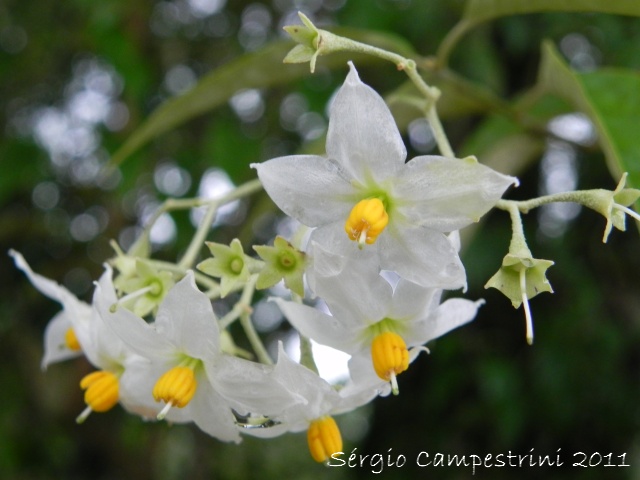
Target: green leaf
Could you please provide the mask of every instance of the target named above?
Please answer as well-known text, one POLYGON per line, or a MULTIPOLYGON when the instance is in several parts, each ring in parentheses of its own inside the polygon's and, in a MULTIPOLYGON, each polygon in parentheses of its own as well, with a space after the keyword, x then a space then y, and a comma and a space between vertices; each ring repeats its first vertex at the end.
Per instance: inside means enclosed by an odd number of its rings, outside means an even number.
POLYGON ((587 73, 579 73, 572 71, 550 41, 543 44, 541 67, 539 72, 538 85, 544 92, 554 94, 568 101, 575 107, 590 117, 597 129, 600 145, 605 154, 610 172, 615 178, 619 178, 622 172, 628 171, 633 185, 640 185, 640 144, 637 131, 640 124, 640 73, 625 69, 608 69, 587 73))
POLYGON ((437 53, 438 60, 441 65, 446 65, 450 54, 461 38, 478 25, 488 21, 507 16, 522 14, 549 12, 577 12, 613 14, 631 16, 640 16, 640 2, 636 0, 613 0, 609 1, 599 0, 468 0, 461 20, 449 32, 442 42, 437 53))
POLYGON ((594 0, 470 0, 466 5, 463 16, 463 20, 468 20, 476 24, 497 18, 512 15, 545 12, 592 12, 636 16, 640 16, 640 3, 636 0, 614 0, 610 1, 594 0))
MULTIPOLYGON (((182 95, 169 99, 154 111, 149 117, 127 140, 114 154, 111 159, 111 166, 116 166, 155 137, 179 126, 196 117, 212 110, 227 102, 229 98, 241 89, 268 88, 310 75, 308 65, 282 65, 283 60, 294 44, 289 41, 276 41, 255 52, 246 54, 224 65, 205 76, 190 90, 182 95)), ((385 33, 350 29, 340 29, 335 32, 375 46, 397 52, 406 57, 414 57, 415 53, 407 42, 393 35, 385 33)), ((381 60, 360 54, 332 54, 321 59, 321 64, 329 68, 346 67, 347 60, 362 63, 381 60)))

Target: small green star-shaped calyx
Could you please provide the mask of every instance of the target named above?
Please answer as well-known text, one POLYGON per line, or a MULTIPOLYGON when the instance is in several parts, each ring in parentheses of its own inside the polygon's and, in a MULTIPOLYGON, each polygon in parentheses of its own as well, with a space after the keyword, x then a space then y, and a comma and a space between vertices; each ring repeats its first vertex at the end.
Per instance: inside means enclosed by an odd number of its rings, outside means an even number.
POLYGON ((554 292, 546 276, 546 270, 555 263, 553 261, 541 259, 535 259, 530 256, 520 256, 511 254, 507 254, 504 258, 501 267, 486 284, 485 288, 495 288, 499 290, 510 299, 514 308, 518 308, 522 304, 523 298, 523 293, 525 293, 528 300, 543 292, 554 292), (525 292, 523 292, 521 278, 521 273, 524 269, 524 288, 525 292))
POLYGON ((199 263, 196 268, 206 274, 221 279, 221 297, 225 297, 229 292, 244 285, 252 274, 259 270, 259 262, 245 254, 241 242, 236 238, 228 245, 211 242, 205 242, 213 257, 199 263))
POLYGON ((114 285, 117 290, 124 291, 127 283, 130 279, 134 278, 138 275, 136 266, 138 259, 144 259, 149 258, 150 248, 148 237, 142 236, 131 246, 126 254, 115 241, 110 242, 117 255, 108 261, 119 272, 114 280, 114 285))
POLYGON ((273 246, 253 246, 254 249, 265 263, 259 274, 256 286, 259 290, 271 287, 281 280, 284 280, 286 287, 300 296, 304 296, 304 286, 303 279, 306 263, 306 258, 304 253, 296 249, 287 241, 281 237, 276 237, 273 246))
POLYGON ((312 74, 315 70, 316 59, 319 55, 323 55, 340 50, 344 43, 341 38, 327 31, 318 29, 307 16, 300 12, 298 14, 304 25, 297 25, 285 26, 284 30, 290 35, 292 39, 298 43, 286 56, 283 61, 285 63, 303 63, 310 62, 310 70, 312 74))
POLYGON ((601 214, 606 218, 606 224, 602 242, 605 244, 613 227, 621 231, 626 231, 626 214, 630 214, 628 207, 637 201, 640 197, 640 189, 625 188, 627 173, 624 173, 621 178, 615 190, 611 191, 602 189, 592 190, 584 192, 585 198, 583 204, 601 214))
POLYGON ((123 278, 117 287, 119 289, 126 294, 133 302, 130 308, 136 315, 143 317, 156 310, 160 303, 171 288, 175 283, 172 273, 167 271, 160 271, 153 267, 143 260, 137 259, 135 262, 135 273, 131 274, 128 278, 123 278))

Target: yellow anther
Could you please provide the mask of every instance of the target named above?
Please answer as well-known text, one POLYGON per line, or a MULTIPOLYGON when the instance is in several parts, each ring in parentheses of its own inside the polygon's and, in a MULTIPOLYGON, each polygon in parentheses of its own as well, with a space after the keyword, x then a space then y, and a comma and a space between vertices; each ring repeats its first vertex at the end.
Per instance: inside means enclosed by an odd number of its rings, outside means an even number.
POLYGON ((393 393, 398 394, 396 376, 406 370, 409 364, 409 352, 403 339, 398 334, 391 332, 383 332, 375 337, 371 346, 371 352, 374 369, 379 377, 384 380, 391 382, 393 393))
POLYGON ((382 201, 378 198, 368 198, 360 201, 353 207, 345 224, 345 231, 350 239, 358 242, 360 248, 363 248, 364 243, 373 244, 388 224, 389 218, 382 201))
POLYGON ((119 397, 119 386, 118 377, 114 374, 105 370, 94 372, 83 377, 80 383, 81 389, 85 390, 84 399, 86 403, 92 411, 99 412, 104 412, 109 410, 117 404, 119 397))
MULTIPOLYGON (((181 408, 187 405, 194 395, 196 391, 197 385, 193 369, 185 366, 177 366, 164 373, 156 383, 153 389, 153 396, 156 401, 164 401, 168 406, 181 408)), ((163 418, 168 410, 168 408, 159 414, 159 419, 163 418)))
POLYGON ((74 330, 70 326, 67 330, 64 335, 65 345, 69 350, 76 351, 81 351, 81 346, 75 334, 74 330))
POLYGON ((311 455, 315 461, 322 463, 328 461, 334 453, 341 452, 343 446, 340 431, 334 419, 328 415, 312 421, 307 432, 307 439, 311 455))

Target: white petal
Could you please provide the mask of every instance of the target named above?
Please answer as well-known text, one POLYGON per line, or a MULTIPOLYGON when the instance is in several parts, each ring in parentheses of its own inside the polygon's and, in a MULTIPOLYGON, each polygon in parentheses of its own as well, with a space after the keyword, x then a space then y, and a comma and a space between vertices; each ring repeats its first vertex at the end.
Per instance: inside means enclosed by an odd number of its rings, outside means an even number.
POLYGON ((230 407, 226 401, 219 393, 215 391, 204 374, 197 377, 198 385, 196 393, 188 405, 184 408, 189 410, 191 417, 198 427, 206 433, 222 441, 239 443, 241 441, 238 428, 236 426, 234 417, 230 407))
POLYGON ((384 278, 380 276, 377 268, 370 268, 376 263, 364 262, 347 257, 344 262, 343 269, 339 274, 330 276, 322 276, 316 275, 316 292, 327 304, 332 314, 344 325, 361 329, 377 322, 386 316, 390 305, 393 291, 391 286, 384 278))
POLYGON ((380 265, 382 269, 396 271, 401 277, 425 287, 431 287, 447 289, 458 289, 466 286, 466 278, 464 269, 457 252, 453 245, 444 234, 422 227, 414 227, 405 225, 396 230, 389 228, 381 235, 376 243, 380 257, 380 265))
POLYGON ((458 298, 454 298, 446 301, 438 307, 432 315, 421 321, 410 324, 407 331, 405 340, 408 346, 413 346, 422 345, 447 333, 452 330, 473 320, 480 305, 482 305, 483 301, 478 301, 474 302, 469 300, 458 298))
POLYGON ((370 267, 372 271, 379 271, 377 248, 369 246, 359 250, 357 242, 350 240, 343 227, 347 217, 338 221, 313 230, 309 240, 312 263, 307 270, 307 279, 310 287, 315 293, 316 289, 316 277, 336 275, 342 271, 346 260, 352 258, 370 267))
POLYGON ((356 322, 349 318, 342 317, 341 319, 323 313, 312 307, 294 302, 286 301, 279 298, 273 298, 289 321, 301 334, 320 343, 348 353, 358 349, 361 341, 359 338, 360 329, 356 330, 359 326, 356 322))
POLYGON ((294 428, 331 413, 340 400, 339 394, 330 384, 306 367, 291 360, 284 350, 283 343, 279 342, 278 360, 274 369, 273 378, 288 391, 297 396, 298 402, 290 408, 283 409, 282 413, 275 418, 288 423, 294 428))
POLYGON ((351 240, 346 233, 344 228, 348 215, 332 223, 316 229, 311 233, 310 242, 314 242, 321 246, 325 251, 331 254, 367 261, 376 255, 373 248, 369 245, 365 245, 364 248, 360 249, 357 242, 351 240))
POLYGON ((368 184, 372 180, 377 183, 392 175, 403 166, 406 155, 406 149, 391 113, 384 101, 373 89, 361 82, 355 69, 350 62, 350 72, 334 99, 331 106, 326 148, 328 157, 336 161, 354 178, 361 184, 368 184))
POLYGON ((308 155, 296 155, 273 159, 261 164, 250 164, 256 170, 264 188, 271 198, 282 211, 306 225, 312 227, 323 225, 341 218, 346 219, 355 202, 355 191, 351 184, 341 173, 338 166, 333 162, 323 157, 308 155))
POLYGON ((162 301, 157 313, 154 326, 156 331, 168 339, 183 353, 195 358, 204 359, 219 352, 219 328, 209 298, 197 289, 192 271, 188 271, 184 278, 173 286, 162 301))
POLYGON ((111 308, 113 304, 108 295, 102 293, 102 288, 98 283, 94 299, 95 305, 99 314, 107 326, 126 344, 135 352, 147 358, 161 360, 176 355, 175 345, 164 336, 157 333, 154 327, 124 307, 119 307, 112 313, 111 308))
POLYGON ((229 405, 240 414, 254 413, 266 415, 281 411, 300 401, 300 397, 283 388, 280 384, 273 380, 273 367, 260 364, 228 355, 220 355, 212 367, 205 370, 212 384, 219 393, 226 398, 229 405))
POLYGON ((392 299, 389 306, 389 311, 387 317, 394 319, 401 319, 405 322, 422 319, 438 306, 442 290, 434 288, 427 288, 409 281, 401 278, 398 283, 394 291, 392 299))
POLYGON ((23 271, 33 286, 43 294, 62 305, 63 310, 50 321, 45 332, 45 353, 42 363, 43 368, 53 362, 77 356, 81 353, 72 352, 65 346, 64 336, 68 328, 73 328, 76 337, 85 352, 90 348, 90 334, 91 306, 79 300, 67 289, 56 282, 34 272, 20 253, 10 249, 9 254, 13 257, 16 267, 23 271), (61 349, 58 353, 57 349, 61 349))
POLYGON ((67 312, 61 311, 48 322, 44 335, 44 356, 41 363, 41 368, 44 370, 52 363, 74 358, 82 355, 82 350, 71 350, 66 346, 65 335, 68 329, 73 327, 71 321, 67 312))
MULTIPOLYGON (((128 359, 125 364, 125 368, 124 372, 119 379, 119 398, 120 402, 125 409, 146 419, 155 421, 158 414, 165 405, 160 402, 156 402, 152 394, 153 388, 159 377, 171 367, 164 363, 152 363, 141 357, 135 356, 128 359)), ((167 417, 171 422, 180 423, 192 420, 187 417, 178 409, 171 409, 177 411, 178 415, 171 415, 167 417)))
POLYGON ((388 396, 391 392, 391 387, 389 382, 382 379, 377 375, 373 367, 370 349, 364 349, 352 355, 348 363, 351 382, 350 390, 366 391, 369 388, 373 388, 376 394, 382 396, 388 396))
POLYGON ((441 232, 450 232, 461 228, 479 220, 488 210, 492 208, 509 186, 517 183, 517 179, 499 173, 479 163, 472 158, 461 160, 435 156, 421 156, 413 159, 405 165, 394 186, 394 196, 398 204, 398 213, 402 214, 409 223, 428 227, 441 232))
POLYGON ((95 367, 100 369, 111 370, 119 368, 126 357, 133 354, 132 350, 128 347, 116 333, 105 323, 96 306, 99 301, 106 305, 113 305, 117 300, 115 290, 112 280, 112 270, 110 266, 105 265, 105 270, 96 285, 93 297, 93 305, 89 336, 90 340, 86 348, 83 347, 86 355, 89 360, 95 367))
POLYGON ((33 286, 39 290, 43 294, 64 306, 80 302, 69 290, 56 282, 34 272, 20 253, 10 249, 9 254, 13 257, 16 267, 24 272, 33 286))

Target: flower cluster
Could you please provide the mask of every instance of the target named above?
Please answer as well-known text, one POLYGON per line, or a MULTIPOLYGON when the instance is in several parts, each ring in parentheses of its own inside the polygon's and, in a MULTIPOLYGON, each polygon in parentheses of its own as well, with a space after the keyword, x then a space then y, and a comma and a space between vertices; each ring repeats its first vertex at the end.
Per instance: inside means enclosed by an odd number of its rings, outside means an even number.
POLYGON ((321 463, 342 449, 341 434, 333 417, 367 403, 379 395, 399 394, 398 377, 431 341, 472 320, 482 302, 456 298, 440 301, 444 291, 466 288, 466 275, 459 257, 459 230, 483 216, 516 180, 485 167, 472 157, 461 159, 425 155, 406 161, 406 151, 395 122, 380 95, 361 82, 352 63, 349 74, 332 103, 325 156, 293 155, 253 165, 265 190, 282 211, 313 230, 305 245, 278 237, 272 246, 254 246, 259 258, 247 255, 238 239, 228 245, 206 243, 212 256, 197 264, 197 270, 153 262, 144 255, 128 255, 119 250, 112 263, 118 271, 117 278, 108 264, 96 287, 91 304, 83 303, 61 286, 33 272, 19 253, 12 252, 16 265, 41 292, 62 304, 64 310, 51 320, 46 332, 43 366, 82 354, 97 368, 80 382, 87 406, 77 419, 83 422, 91 412, 103 412, 118 404, 143 418, 192 423, 219 440, 239 442, 242 433, 265 438, 306 429, 311 456, 321 463), (262 349, 251 326, 251 302, 255 289, 268 289, 280 281, 291 291, 290 297, 272 299, 302 337, 350 354, 348 381, 334 386, 319 376, 312 359, 292 360, 280 343, 275 364, 262 349), (256 362, 235 346, 226 327, 239 318, 260 361, 256 362), (215 317, 211 299, 224 297, 241 289, 241 298, 229 314, 220 319, 215 317))

